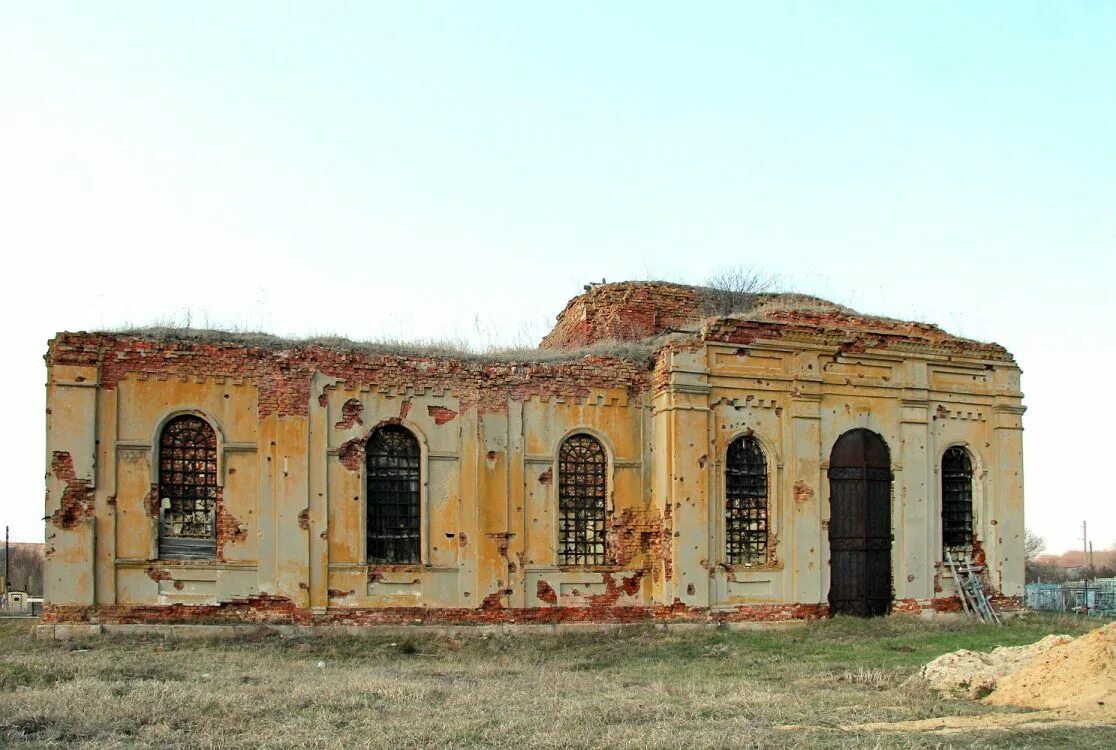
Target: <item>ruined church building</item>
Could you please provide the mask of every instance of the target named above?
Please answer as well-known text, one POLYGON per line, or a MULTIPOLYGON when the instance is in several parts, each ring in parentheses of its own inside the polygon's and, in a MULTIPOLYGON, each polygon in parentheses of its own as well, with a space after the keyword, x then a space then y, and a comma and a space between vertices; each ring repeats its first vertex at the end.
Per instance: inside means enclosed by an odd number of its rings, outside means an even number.
POLYGON ((975 557, 999 606, 1017 606, 1023 585, 1023 496, 1020 370, 1006 349, 953 336, 932 325, 868 317, 814 298, 763 294, 744 315, 710 315, 708 290, 658 281, 594 285, 569 302, 536 352, 499 357, 396 351, 338 341, 306 342, 211 332, 59 333, 48 345, 46 624, 253 623, 308 625, 400 623, 736 622, 958 610, 957 588, 943 560, 946 549, 975 557))

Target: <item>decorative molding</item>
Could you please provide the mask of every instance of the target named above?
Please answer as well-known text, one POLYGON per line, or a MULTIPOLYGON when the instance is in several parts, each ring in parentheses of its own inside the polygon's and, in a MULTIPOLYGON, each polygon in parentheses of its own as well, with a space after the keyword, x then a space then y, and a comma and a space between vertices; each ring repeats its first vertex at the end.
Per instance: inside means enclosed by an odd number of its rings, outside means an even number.
POLYGON ((979 421, 987 421, 983 412, 977 409, 967 409, 963 410, 957 409, 948 409, 943 405, 939 405, 936 409, 937 416, 954 420, 979 421))
POLYGON ((705 383, 671 383, 667 388, 675 393, 705 395, 709 395, 712 390, 712 385, 705 383))
POLYGON ((258 570, 258 563, 254 561, 220 561, 200 559, 152 559, 130 558, 116 558, 114 562, 116 568, 129 569, 148 568, 152 567, 176 570, 184 569, 215 570, 258 570))

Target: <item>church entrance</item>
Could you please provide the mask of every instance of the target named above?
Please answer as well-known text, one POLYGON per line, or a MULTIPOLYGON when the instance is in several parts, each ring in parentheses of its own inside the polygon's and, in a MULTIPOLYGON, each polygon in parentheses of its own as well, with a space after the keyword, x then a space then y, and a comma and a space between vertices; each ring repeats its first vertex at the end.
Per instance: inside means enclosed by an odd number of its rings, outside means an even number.
POLYGON ((891 548, 891 481, 889 447, 879 435, 866 429, 854 429, 842 435, 832 449, 828 473, 830 488, 830 517, 828 533, 830 551, 831 579, 829 595, 830 613, 869 617, 888 614, 892 599, 891 548))

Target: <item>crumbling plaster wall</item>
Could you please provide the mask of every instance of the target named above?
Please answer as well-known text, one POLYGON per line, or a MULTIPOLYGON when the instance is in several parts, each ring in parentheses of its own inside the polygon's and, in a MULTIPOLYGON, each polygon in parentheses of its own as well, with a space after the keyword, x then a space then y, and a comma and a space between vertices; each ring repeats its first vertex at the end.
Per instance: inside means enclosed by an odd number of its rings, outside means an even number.
MULTIPOLYGON (((591 619, 604 609, 642 604, 650 593, 647 528, 661 529, 661 523, 648 518, 643 387, 637 362, 589 360, 540 367, 476 364, 441 373, 421 358, 377 357, 378 369, 359 358, 310 354, 298 369, 286 353, 242 351, 242 365, 213 373, 214 361, 236 362, 230 355, 194 360, 196 346, 178 342, 162 345, 103 336, 63 335, 48 356, 52 408, 60 412, 47 436, 51 451, 82 446, 89 457, 74 522, 53 525, 49 533, 57 549, 50 566, 57 582, 50 601, 57 606, 211 605, 274 596, 310 612, 323 613, 332 608, 434 611, 575 608, 591 619), (214 425, 218 437, 221 501, 216 561, 164 561, 158 558, 156 444, 163 423, 180 413, 198 414, 214 425), (422 454, 422 564, 413 566, 368 565, 365 550, 364 442, 383 423, 400 423, 418 436, 422 454), (609 561, 595 569, 565 569, 557 565, 556 448, 565 436, 582 430, 598 436, 609 450, 609 561), (69 372, 65 359, 88 359, 82 388, 56 380, 69 372), (93 477, 92 444, 100 445, 102 465, 111 469, 96 482, 93 477), (77 574, 83 569, 100 575, 97 585, 77 574), (92 532, 94 508, 103 526, 92 532), (86 397, 76 408, 71 391, 86 397), (306 395, 301 406, 290 392, 306 395), (284 366, 268 372, 267 361, 284 366)), ((69 469, 52 472, 48 502, 59 506, 76 480, 69 469)))
POLYGON ((934 600, 955 595, 956 589, 942 562, 939 470, 942 455, 952 444, 966 447, 974 458, 974 528, 978 556, 983 556, 993 588, 1004 596, 1020 596, 1023 584, 1022 546, 1023 530, 1019 372, 1013 363, 958 357, 919 357, 867 351, 846 354, 833 347, 811 347, 753 339, 743 346, 728 342, 667 348, 660 360, 653 399, 656 433, 667 443, 669 467, 657 472, 655 489, 673 508, 675 582, 669 593, 689 607, 727 608, 775 602, 824 602, 828 594, 829 453, 839 437, 850 429, 867 428, 879 434, 890 447, 892 467, 893 594, 898 605, 931 607, 934 600), (758 437, 767 455, 770 504, 769 561, 764 565, 730 566, 724 562, 723 464, 729 443, 743 433, 758 437))

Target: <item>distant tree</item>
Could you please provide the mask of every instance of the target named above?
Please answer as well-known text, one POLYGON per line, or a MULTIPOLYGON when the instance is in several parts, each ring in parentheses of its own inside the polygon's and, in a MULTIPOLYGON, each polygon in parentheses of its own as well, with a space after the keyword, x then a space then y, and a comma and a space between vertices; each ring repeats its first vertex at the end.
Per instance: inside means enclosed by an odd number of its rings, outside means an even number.
MULTIPOLYGON (((41 545, 11 544, 8 577, 8 585, 10 589, 23 591, 35 596, 40 596, 43 592, 43 558, 41 545)), ((4 552, 0 548, 0 555, 4 552)))
POLYGON ((1034 582, 1040 580, 1049 581, 1060 577, 1061 570, 1055 565, 1039 563, 1037 559, 1047 546, 1044 539, 1029 529, 1025 529, 1024 540, 1024 546, 1025 582, 1034 582))
POLYGON ((1026 563, 1032 563, 1046 548, 1046 543, 1044 539, 1029 529, 1026 529, 1024 536, 1024 559, 1026 563))
POLYGON ((707 314, 722 317, 744 312, 751 310, 759 296, 773 291, 776 286, 775 278, 763 273, 752 266, 736 266, 719 269, 708 277, 705 283, 705 294, 704 307, 707 314))

